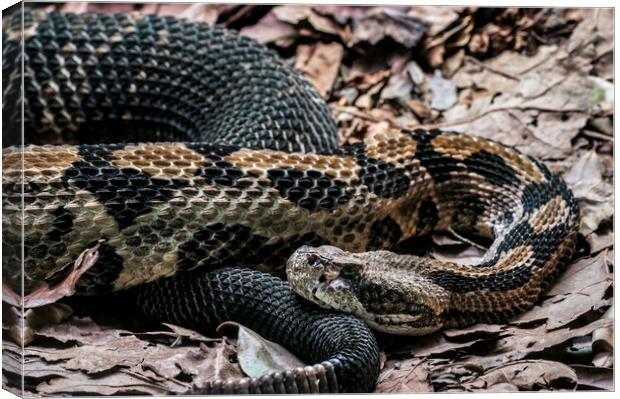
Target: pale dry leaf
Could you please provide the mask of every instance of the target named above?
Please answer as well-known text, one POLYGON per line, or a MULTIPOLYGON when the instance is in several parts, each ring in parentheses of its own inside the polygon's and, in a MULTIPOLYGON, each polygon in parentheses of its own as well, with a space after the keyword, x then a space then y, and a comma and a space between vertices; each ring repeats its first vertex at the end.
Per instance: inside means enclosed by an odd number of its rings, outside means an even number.
POLYGON ((206 387, 209 382, 220 380, 225 381, 229 379, 239 379, 245 376, 238 362, 233 362, 236 358, 234 347, 225 341, 213 347, 209 347, 203 344, 200 345, 201 353, 193 351, 186 354, 178 363, 184 374, 193 376, 193 384, 200 389, 206 387))
POLYGON ((281 345, 266 339, 255 332, 240 324, 233 322, 226 322, 218 326, 217 332, 226 334, 237 341, 237 357, 241 368, 247 376, 257 378, 275 372, 281 372, 299 367, 304 367, 306 364, 281 345))
POLYGON ((407 66, 402 71, 391 75, 387 83, 381 92, 381 98, 385 100, 393 99, 399 101, 406 101, 411 99, 411 95, 414 88, 414 84, 409 75, 407 66))
POLYGON ((590 247, 590 251, 592 255, 593 255, 605 249, 611 248, 614 244, 614 232, 609 232, 598 234, 594 232, 586 237, 587 241, 590 247))
POLYGON ((613 9, 609 8, 593 8, 580 10, 583 14, 583 19, 573 31, 567 43, 567 47, 570 52, 574 52, 589 45, 595 45, 595 49, 600 50, 591 54, 595 58, 601 55, 600 49, 607 49, 613 42, 613 34, 614 22, 613 9))
POLYGON ((431 107, 440 111, 444 111, 452 107, 456 103, 458 99, 456 85, 448 79, 444 79, 440 70, 435 70, 433 77, 429 80, 428 86, 431 93, 431 107))

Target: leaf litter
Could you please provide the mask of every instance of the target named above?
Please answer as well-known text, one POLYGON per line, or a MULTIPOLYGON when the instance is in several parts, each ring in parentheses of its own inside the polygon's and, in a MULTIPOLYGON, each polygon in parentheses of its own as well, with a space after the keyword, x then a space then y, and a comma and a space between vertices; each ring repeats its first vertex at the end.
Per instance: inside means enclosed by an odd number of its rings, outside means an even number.
MULTIPOLYGON (((567 181, 579 202, 582 214, 578 256, 532 309, 504 324, 481 324, 458 330, 447 330, 423 337, 389 337, 378 334, 386 356, 376 392, 500 392, 542 390, 613 390, 613 382, 613 100, 613 14, 611 9, 497 9, 470 7, 368 7, 315 5, 249 6, 235 5, 140 5, 71 3, 46 7, 64 11, 147 12, 176 15, 230 27, 271 47, 305 75, 330 104, 340 129, 342 143, 359 141, 365 137, 398 128, 437 127, 461 131, 498 141, 540 158, 567 181)), ((274 358, 284 358, 282 368, 299 361, 272 347, 243 326, 236 327, 242 340, 208 336, 170 324, 165 331, 133 331, 102 325, 90 319, 73 315, 60 304, 55 320, 31 324, 29 345, 25 346, 26 391, 36 395, 83 394, 145 394, 156 395, 192 392, 210 380, 245 376, 244 366, 258 358, 260 367, 273 367, 274 358)), ((466 263, 480 257, 481 249, 459 235, 435 235, 429 243, 431 256, 466 263)), ((10 339, 11 327, 20 316, 9 309, 7 321, 3 320, 3 386, 15 390, 20 372, 21 348, 10 339)), ((68 283, 46 297, 70 292, 72 283, 68 283)))

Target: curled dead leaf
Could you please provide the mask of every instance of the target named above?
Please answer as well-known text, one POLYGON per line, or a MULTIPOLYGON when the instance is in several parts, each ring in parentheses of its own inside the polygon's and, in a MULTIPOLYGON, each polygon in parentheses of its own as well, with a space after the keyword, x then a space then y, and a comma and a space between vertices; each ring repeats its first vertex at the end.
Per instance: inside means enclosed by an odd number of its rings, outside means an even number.
POLYGON ((80 277, 97 262, 99 255, 99 248, 103 241, 101 240, 93 247, 85 250, 79 255, 75 261, 66 265, 51 276, 32 292, 24 296, 23 298, 19 295, 3 281, 3 301, 17 307, 34 308, 53 303, 63 297, 75 294, 75 286, 80 277))

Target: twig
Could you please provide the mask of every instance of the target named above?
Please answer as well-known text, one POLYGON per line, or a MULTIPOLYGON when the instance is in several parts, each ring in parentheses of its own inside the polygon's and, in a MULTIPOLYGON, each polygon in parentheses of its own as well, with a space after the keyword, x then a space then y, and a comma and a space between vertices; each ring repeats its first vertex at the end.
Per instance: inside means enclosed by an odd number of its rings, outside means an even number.
POLYGON ((518 110, 536 110, 546 112, 583 112, 583 110, 577 109, 569 109, 558 111, 560 110, 541 108, 543 107, 526 107, 515 106, 511 107, 500 107, 491 109, 474 116, 453 121, 438 123, 434 124, 424 125, 420 124, 411 126, 405 126, 409 129, 422 128, 426 129, 441 128, 445 127, 465 124, 474 122, 477 120, 494 112, 518 110))
POLYGON ((454 229, 450 227, 448 231, 458 239, 465 243, 483 251, 488 251, 488 248, 487 248, 464 237, 457 233, 454 229))
POLYGON ((590 130, 585 130, 581 133, 585 136, 601 140, 608 141, 613 143, 613 137, 606 135, 605 134, 590 130))
POLYGON ((407 127, 397 123, 390 118, 386 118, 385 120, 380 120, 364 113, 360 111, 341 107, 336 105, 331 105, 331 108, 335 111, 339 113, 343 113, 351 115, 374 123, 387 122, 391 126, 395 128, 401 129, 407 127))
POLYGON ((471 56, 468 55, 464 57, 469 61, 481 67, 501 76, 514 80, 518 82, 520 81, 520 78, 514 76, 484 64, 478 60, 471 56))

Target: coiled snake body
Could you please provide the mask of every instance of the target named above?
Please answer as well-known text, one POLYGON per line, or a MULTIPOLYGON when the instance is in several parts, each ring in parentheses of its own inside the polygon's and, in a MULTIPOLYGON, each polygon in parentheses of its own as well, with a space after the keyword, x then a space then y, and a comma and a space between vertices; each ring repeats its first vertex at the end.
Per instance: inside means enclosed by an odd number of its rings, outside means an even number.
POLYGON ((3 274, 8 281, 19 280, 22 230, 26 291, 53 274, 103 238, 99 262, 78 281, 79 293, 98 294, 141 286, 140 302, 148 315, 199 328, 229 319, 236 320, 302 354, 316 366, 253 380, 212 384, 211 392, 369 391, 376 383, 379 361, 375 338, 357 318, 322 310, 299 298, 283 280, 243 266, 282 275, 288 259, 288 281, 300 295, 322 306, 353 313, 378 330, 417 335, 480 321, 498 321, 530 307, 573 251, 578 215, 577 203, 563 182, 538 161, 499 144, 471 136, 436 130, 401 131, 369 138, 363 143, 338 148, 336 127, 326 106, 312 86, 265 48, 230 31, 168 17, 116 14, 50 14, 26 10, 23 16, 18 12, 4 22, 3 75, 5 146, 3 150, 3 274), (473 267, 385 252, 407 238, 451 227, 494 239, 483 260, 473 267), (27 147, 17 147, 22 119, 27 147))

